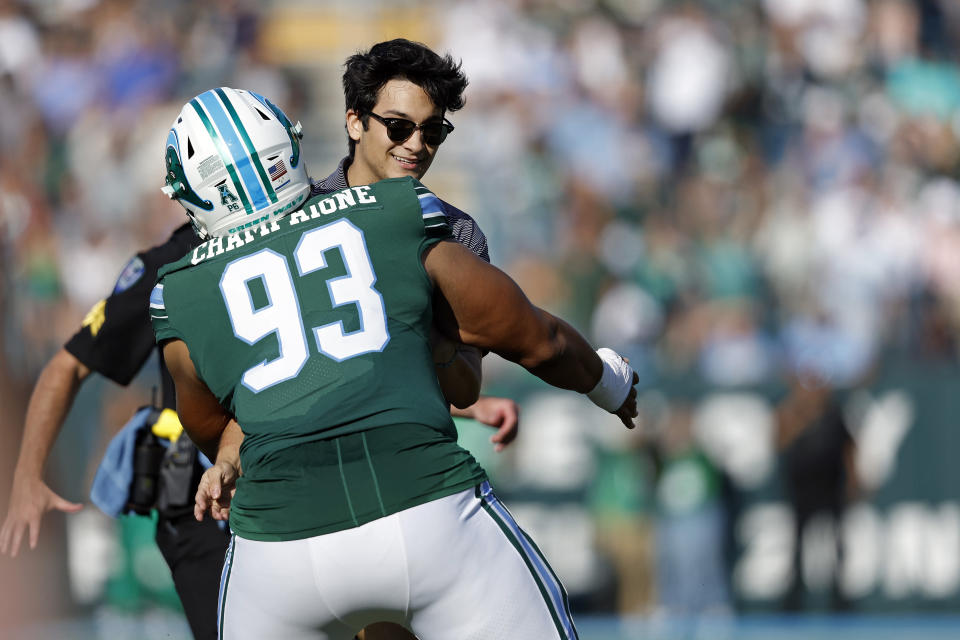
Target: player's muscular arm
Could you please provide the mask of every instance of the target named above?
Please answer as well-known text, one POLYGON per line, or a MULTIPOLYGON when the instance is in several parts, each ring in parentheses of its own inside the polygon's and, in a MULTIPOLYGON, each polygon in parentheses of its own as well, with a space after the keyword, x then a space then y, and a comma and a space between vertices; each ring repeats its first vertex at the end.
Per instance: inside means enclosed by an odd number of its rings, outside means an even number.
POLYGON ((177 411, 186 432, 199 449, 212 461, 217 459, 221 436, 232 418, 221 406, 218 400, 198 375, 191 359, 187 345, 181 340, 167 340, 163 345, 163 356, 176 386, 177 404, 177 411))
POLYGON ((454 317, 458 339, 464 343, 491 350, 521 365, 554 386, 586 393, 596 385, 602 373, 602 363, 592 348, 578 332, 558 318, 532 305, 514 281, 502 271, 478 258, 465 248, 455 242, 439 242, 427 252, 424 262, 427 272, 450 306, 454 317))
POLYGON ((35 548, 38 539, 41 518, 46 511, 53 509, 69 512, 79 511, 83 505, 66 501, 50 489, 43 481, 43 471, 47 458, 82 383, 90 375, 90 370, 65 349, 61 349, 42 370, 29 401, 22 442, 16 467, 7 516, 0 532, 0 553, 17 555, 25 530, 29 530, 29 548, 35 548))
POLYGON ((637 415, 635 385, 639 379, 621 357, 606 348, 595 353, 587 341, 570 325, 532 304, 509 276, 480 259, 459 244, 447 241, 432 246, 424 254, 425 270, 450 306, 456 328, 455 338, 465 343, 493 351, 519 364, 551 385, 587 394, 596 404, 616 414, 629 429, 635 425, 631 419, 637 415))

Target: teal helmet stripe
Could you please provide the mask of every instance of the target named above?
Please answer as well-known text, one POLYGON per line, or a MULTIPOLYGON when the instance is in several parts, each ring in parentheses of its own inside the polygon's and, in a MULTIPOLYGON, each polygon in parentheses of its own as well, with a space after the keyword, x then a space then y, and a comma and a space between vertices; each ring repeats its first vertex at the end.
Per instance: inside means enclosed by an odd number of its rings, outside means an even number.
POLYGON ((226 95, 222 88, 219 88, 214 90, 227 111, 246 148, 253 165, 262 183, 266 190, 267 195, 272 203, 277 203, 278 199, 271 182, 264 168, 259 154, 255 148, 249 136, 247 131, 235 109, 232 103, 226 95))
POLYGON ((293 124, 282 110, 265 97, 252 91, 248 92, 275 114, 287 130, 288 135, 292 146, 292 154, 289 160, 292 168, 298 167, 300 156, 300 139, 294 132, 293 124))
POLYGON ((255 210, 259 211, 269 206, 268 200, 253 168, 251 159, 237 133, 234 129, 226 112, 213 91, 206 91, 195 98, 202 103, 217 129, 221 139, 233 159, 236 168, 247 190, 255 210))
POLYGON ((167 146, 171 146, 174 147, 178 154, 180 153, 179 142, 177 134, 175 129, 170 129, 168 133, 167 142, 167 146))
POLYGON ((230 159, 231 157, 220 138, 216 130, 204 111, 197 99, 190 100, 190 104, 198 115, 211 138, 215 142, 221 158, 232 180, 247 214, 253 213, 253 208, 247 196, 246 192, 233 164, 230 159))

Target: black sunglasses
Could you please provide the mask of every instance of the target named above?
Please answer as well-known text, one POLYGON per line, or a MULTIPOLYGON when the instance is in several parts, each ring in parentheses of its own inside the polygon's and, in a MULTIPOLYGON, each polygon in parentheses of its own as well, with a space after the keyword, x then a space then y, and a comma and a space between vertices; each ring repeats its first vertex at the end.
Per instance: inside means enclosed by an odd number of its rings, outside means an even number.
POLYGON ((441 144, 446 138, 448 134, 454 130, 454 125, 445 118, 441 121, 431 120, 419 125, 409 120, 402 118, 386 118, 369 111, 369 115, 385 126, 389 139, 394 142, 401 143, 409 139, 415 130, 419 129, 424 143, 433 146, 441 144))

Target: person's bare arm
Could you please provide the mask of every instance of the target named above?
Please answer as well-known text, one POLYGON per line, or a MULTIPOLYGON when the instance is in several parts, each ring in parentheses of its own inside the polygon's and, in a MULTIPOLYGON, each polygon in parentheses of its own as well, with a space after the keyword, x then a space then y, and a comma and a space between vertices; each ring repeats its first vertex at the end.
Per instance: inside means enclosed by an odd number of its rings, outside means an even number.
POLYGON ((47 364, 41 373, 30 397, 19 455, 15 470, 8 511, 0 533, 0 553, 17 556, 25 530, 29 530, 29 547, 36 548, 42 516, 45 512, 54 509, 69 512, 79 511, 83 505, 66 501, 50 489, 43 481, 43 472, 48 456, 82 384, 91 371, 65 349, 61 348, 47 364))
POLYGON ((591 390, 600 379, 603 366, 591 347, 569 324, 532 305, 517 284, 503 272, 473 255, 469 250, 454 242, 441 242, 428 249, 424 262, 427 272, 450 306, 456 323, 457 339, 464 343, 491 350, 527 369, 553 386, 585 393, 591 390))
POLYGON ((235 420, 230 420, 220 437, 216 458, 212 467, 206 470, 201 477, 195 497, 194 515, 198 521, 202 521, 205 513, 209 511, 214 520, 228 520, 232 498, 236 490, 236 481, 241 472, 239 449, 244 437, 242 431, 235 420))
POLYGON ((474 404, 464 409, 451 408, 451 416, 469 418, 497 430, 490 438, 490 442, 494 444, 495 451, 500 452, 516 438, 519 426, 519 407, 513 399, 490 396, 480 396, 474 404))
POLYGON ((173 339, 165 342, 162 347, 164 359, 176 386, 177 400, 177 411, 181 422, 188 435, 201 451, 212 461, 217 461, 221 437, 232 418, 220 405, 218 400, 199 376, 190 357, 188 346, 181 340, 173 339))
MULTIPOLYGON (((464 343, 490 350, 520 365, 553 386, 585 393, 595 393, 609 367, 578 332, 566 322, 531 304, 517 284, 503 272, 482 260, 458 243, 446 241, 435 244, 424 253, 424 264, 427 272, 450 306, 456 324, 456 338, 464 343)), ((621 406, 610 410, 618 415, 627 427, 633 427, 632 418, 636 416, 636 389, 630 388, 621 406)), ((630 374, 634 385, 637 379, 636 374, 630 374)))

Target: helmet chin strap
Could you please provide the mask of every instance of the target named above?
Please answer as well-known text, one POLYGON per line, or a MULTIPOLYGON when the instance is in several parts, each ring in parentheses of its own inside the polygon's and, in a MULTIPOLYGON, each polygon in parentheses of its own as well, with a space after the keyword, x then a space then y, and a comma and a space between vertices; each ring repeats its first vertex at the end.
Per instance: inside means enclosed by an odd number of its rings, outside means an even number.
POLYGON ((210 237, 206 230, 202 226, 200 222, 194 214, 188 211, 186 213, 191 222, 196 234, 200 239, 205 241, 210 237))
MULTIPOLYGON (((195 232, 201 240, 205 240, 209 239, 209 235, 196 216, 185 207, 185 212, 191 222, 195 232)), ((173 186, 169 183, 161 187, 161 191, 172 200, 179 200, 180 195, 184 190, 181 182, 175 182, 173 186)))

